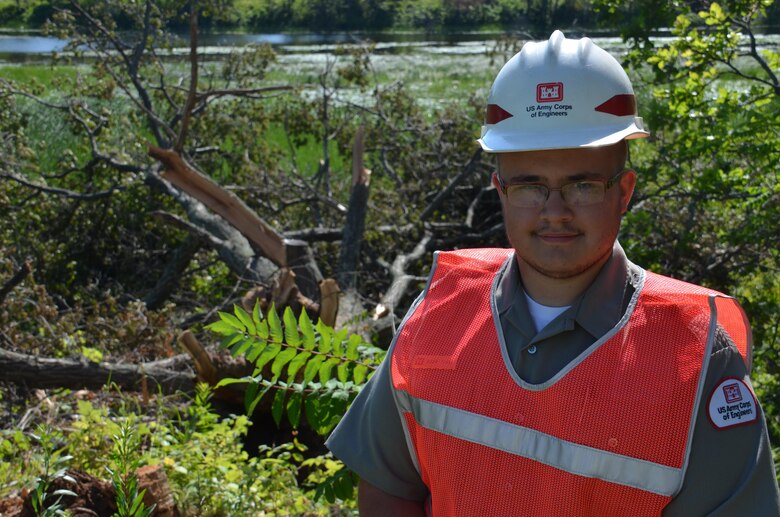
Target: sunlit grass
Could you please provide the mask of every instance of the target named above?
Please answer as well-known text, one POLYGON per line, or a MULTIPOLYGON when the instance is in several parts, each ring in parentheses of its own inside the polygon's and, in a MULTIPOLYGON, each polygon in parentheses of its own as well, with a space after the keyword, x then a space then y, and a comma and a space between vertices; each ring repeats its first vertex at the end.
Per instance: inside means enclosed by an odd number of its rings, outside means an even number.
POLYGON ((58 80, 69 79, 75 78, 78 72, 79 66, 65 65, 55 65, 25 64, 23 65, 0 65, 0 77, 7 80, 17 83, 20 87, 29 88, 41 87, 47 91, 51 91, 58 80))
MULTIPOLYGON (((264 135, 269 144, 281 150, 285 157, 286 166, 293 167, 303 176, 308 177, 313 175, 318 171, 319 163, 323 156, 322 141, 310 137, 301 145, 294 145, 292 151, 283 125, 278 123, 271 125, 264 135)), ((339 175, 344 171, 349 172, 351 165, 348 161, 350 157, 343 157, 339 151, 336 142, 331 140, 328 146, 330 170, 339 175)))

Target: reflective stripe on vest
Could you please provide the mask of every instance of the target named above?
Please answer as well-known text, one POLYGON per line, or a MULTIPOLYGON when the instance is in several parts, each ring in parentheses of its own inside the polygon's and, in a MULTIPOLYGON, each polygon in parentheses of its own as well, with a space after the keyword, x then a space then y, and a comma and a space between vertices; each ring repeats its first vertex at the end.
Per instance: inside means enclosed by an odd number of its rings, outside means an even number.
POLYGON ((512 255, 510 250, 466 250, 439 254, 427 288, 405 319, 393 346, 391 367, 394 394, 406 425, 405 431, 422 478, 431 491, 433 515, 604 515, 608 514, 657 515, 679 489, 685 472, 692 431, 716 324, 721 323, 735 339, 746 361, 750 354, 749 335, 741 310, 731 297, 647 272, 620 323, 560 373, 543 385, 529 385, 518 378, 508 359, 495 312, 494 291, 500 267, 512 255))

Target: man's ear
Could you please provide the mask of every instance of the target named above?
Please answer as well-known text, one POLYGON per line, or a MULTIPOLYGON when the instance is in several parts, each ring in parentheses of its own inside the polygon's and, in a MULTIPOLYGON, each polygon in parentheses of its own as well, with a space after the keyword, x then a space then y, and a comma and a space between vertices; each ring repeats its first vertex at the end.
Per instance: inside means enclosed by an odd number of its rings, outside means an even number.
POLYGON ((491 176, 491 181, 494 187, 499 193, 500 196, 502 193, 500 183, 498 177, 498 171, 494 171, 491 176))
POLYGON ((637 175, 635 169, 627 169, 620 178, 618 184, 621 196, 621 214, 625 214, 627 212, 629 204, 633 194, 637 179, 637 175))

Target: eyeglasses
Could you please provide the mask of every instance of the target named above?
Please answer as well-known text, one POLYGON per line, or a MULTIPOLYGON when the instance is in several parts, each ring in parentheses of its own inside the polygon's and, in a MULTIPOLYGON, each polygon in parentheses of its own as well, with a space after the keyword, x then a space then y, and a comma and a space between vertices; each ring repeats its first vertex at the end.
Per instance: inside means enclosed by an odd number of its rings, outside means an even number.
POLYGON ((585 180, 568 183, 558 188, 550 188, 543 184, 507 184, 498 173, 496 174, 500 189, 505 196, 510 205, 520 208, 539 208, 543 207, 552 191, 559 191, 564 201, 570 206, 586 206, 600 203, 604 200, 606 191, 613 186, 626 171, 625 168, 607 180, 585 180))

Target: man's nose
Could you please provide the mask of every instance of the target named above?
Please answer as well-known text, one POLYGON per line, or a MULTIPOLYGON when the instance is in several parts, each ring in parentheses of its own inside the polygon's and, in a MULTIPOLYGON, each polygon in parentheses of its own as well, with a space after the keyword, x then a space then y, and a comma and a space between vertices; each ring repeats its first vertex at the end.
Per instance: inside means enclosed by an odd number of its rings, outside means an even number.
POLYGON ((542 217, 549 220, 567 220, 572 218, 573 214, 571 207, 567 204, 562 195, 560 189, 550 190, 549 196, 542 209, 541 216, 542 217))

